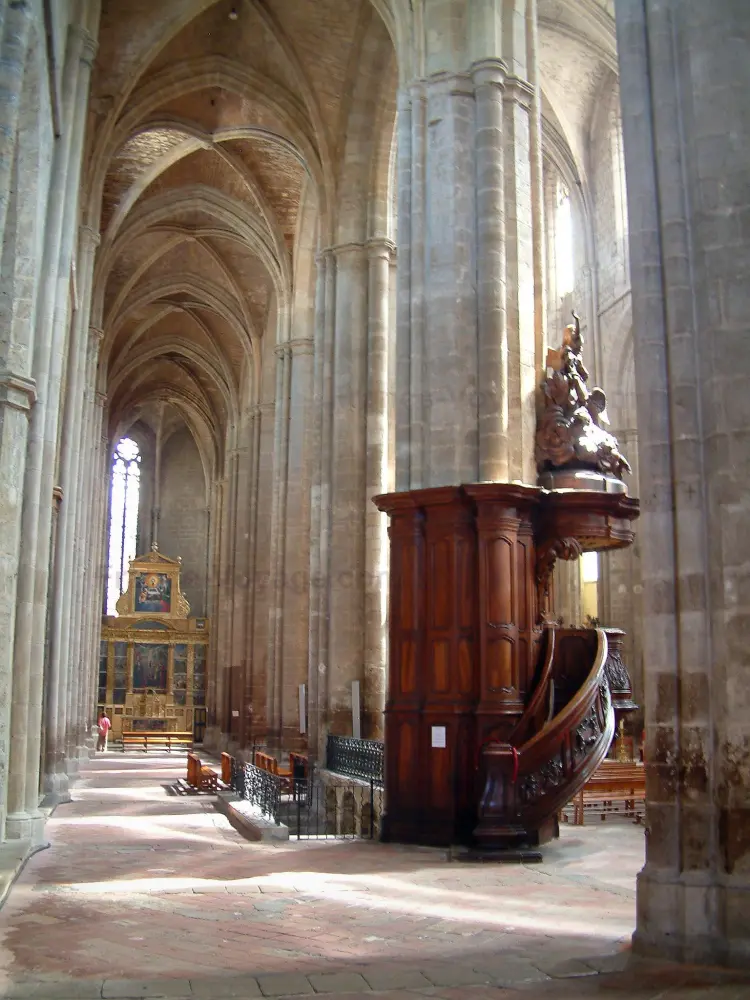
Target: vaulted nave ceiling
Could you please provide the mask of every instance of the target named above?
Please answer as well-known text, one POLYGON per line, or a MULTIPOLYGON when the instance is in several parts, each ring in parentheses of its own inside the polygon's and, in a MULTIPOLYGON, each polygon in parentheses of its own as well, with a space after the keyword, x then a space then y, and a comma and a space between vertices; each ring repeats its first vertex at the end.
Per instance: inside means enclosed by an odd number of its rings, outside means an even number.
POLYGON ((100 367, 101 388, 108 396, 112 431, 137 418, 153 425, 166 399, 212 432, 217 459, 228 427, 236 426, 240 409, 260 400, 260 359, 263 334, 291 304, 294 260, 302 203, 311 203, 324 214, 342 152, 338 142, 354 75, 360 71, 362 45, 375 41, 383 50, 384 85, 395 91, 395 59, 386 29, 368 0, 275 0, 271 3, 199 0, 150 2, 104 0, 90 106, 89 224, 102 232, 94 281, 92 322, 104 331, 100 367))
MULTIPOLYGON (((208 0, 103 0, 99 48, 91 88, 86 222, 102 233, 94 278, 92 324, 103 329, 99 387, 108 394, 112 432, 137 417, 153 424, 165 400, 187 415, 212 443, 212 462, 219 462, 228 429, 237 425, 240 411, 261 398, 261 346, 265 331, 290 312, 294 292, 295 250, 302 240, 314 246, 310 218, 334 235, 337 205, 353 196, 341 179, 355 93, 364 79, 390 142, 397 76, 394 23, 406 24, 406 0, 208 0)), ((546 134, 569 150, 576 174, 585 179, 585 142, 597 102, 617 66, 610 0, 539 0, 539 33, 546 134)))

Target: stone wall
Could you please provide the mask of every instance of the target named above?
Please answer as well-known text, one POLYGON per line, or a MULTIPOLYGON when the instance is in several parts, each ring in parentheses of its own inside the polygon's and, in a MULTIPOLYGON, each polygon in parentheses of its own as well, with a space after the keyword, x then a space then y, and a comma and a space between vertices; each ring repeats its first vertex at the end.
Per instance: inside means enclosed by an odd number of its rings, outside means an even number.
POLYGON ((190 604, 192 616, 206 615, 206 583, 208 571, 208 514, 205 475, 198 450, 189 429, 184 428, 171 435, 163 445, 161 461, 161 473, 159 535, 159 548, 166 555, 182 559, 181 587, 190 604))

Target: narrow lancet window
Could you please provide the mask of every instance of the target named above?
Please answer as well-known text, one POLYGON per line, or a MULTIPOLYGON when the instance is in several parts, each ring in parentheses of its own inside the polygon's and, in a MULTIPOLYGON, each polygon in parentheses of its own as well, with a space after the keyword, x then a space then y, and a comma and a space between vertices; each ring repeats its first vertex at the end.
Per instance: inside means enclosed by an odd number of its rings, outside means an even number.
POLYGON ((557 291, 560 299, 574 291, 573 228, 570 194, 561 187, 557 207, 556 230, 556 255, 557 291))
POLYGON ((116 602, 127 586, 129 564, 136 554, 140 481, 140 452, 136 442, 127 437, 120 440, 114 452, 110 488, 110 522, 107 591, 107 615, 116 615, 116 602))

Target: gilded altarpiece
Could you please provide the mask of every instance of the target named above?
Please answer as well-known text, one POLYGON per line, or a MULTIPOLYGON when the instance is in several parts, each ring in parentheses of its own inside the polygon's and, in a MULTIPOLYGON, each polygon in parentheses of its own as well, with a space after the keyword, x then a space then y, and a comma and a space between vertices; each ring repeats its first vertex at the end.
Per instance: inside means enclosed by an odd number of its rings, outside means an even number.
POLYGON ((180 584, 181 562, 154 551, 130 561, 128 587, 116 604, 117 615, 104 618, 100 648, 98 707, 107 711, 112 723, 112 736, 116 739, 124 732, 142 730, 193 731, 198 742, 201 738, 205 722, 206 674, 209 619, 190 617, 189 603, 182 593, 180 584))

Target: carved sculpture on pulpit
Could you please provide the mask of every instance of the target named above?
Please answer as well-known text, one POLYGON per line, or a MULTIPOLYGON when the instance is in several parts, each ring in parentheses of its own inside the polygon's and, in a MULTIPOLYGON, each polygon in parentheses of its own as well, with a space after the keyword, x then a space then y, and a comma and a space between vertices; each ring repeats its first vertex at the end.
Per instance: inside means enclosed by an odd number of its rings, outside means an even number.
POLYGON ((151 552, 131 560, 127 588, 116 603, 117 615, 106 618, 101 637, 98 700, 99 708, 106 711, 112 721, 112 736, 116 740, 122 732, 137 730, 196 731, 205 722, 207 652, 210 632, 208 618, 190 617, 190 606, 181 589, 181 560, 165 556, 154 546, 151 552))
POLYGON ((559 470, 590 469, 621 482, 624 474, 632 471, 627 459, 620 452, 617 439, 601 425, 609 423, 606 408, 606 395, 600 387, 588 388, 589 374, 582 360, 583 341, 579 317, 574 313, 574 323, 565 328, 561 349, 548 351, 547 367, 551 372, 542 384, 543 408, 536 435, 536 461, 542 479, 547 479, 550 485, 561 485, 559 470))

